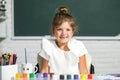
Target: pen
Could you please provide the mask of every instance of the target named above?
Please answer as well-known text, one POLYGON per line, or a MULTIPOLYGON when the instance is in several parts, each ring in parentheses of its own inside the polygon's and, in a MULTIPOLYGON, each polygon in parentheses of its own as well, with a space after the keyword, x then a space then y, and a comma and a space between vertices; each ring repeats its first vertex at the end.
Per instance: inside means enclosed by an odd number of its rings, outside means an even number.
POLYGON ((6 65, 6 62, 4 58, 2 58, 2 65, 6 65))
POLYGON ((16 60, 17 58, 16 54, 4 53, 6 54, 2 54, 0 57, 0 65, 9 65, 16 64, 16 60))
POLYGON ((0 55, 0 67, 2 64, 2 57, 0 55))
POLYGON ((2 61, 0 59, 0 67, 2 65, 2 61))
POLYGON ((17 63, 16 62, 17 57, 16 54, 13 54, 13 64, 17 63))
POLYGON ((11 55, 9 61, 9 65, 13 64, 13 55, 11 55))
POLYGON ((6 55, 5 53, 4 58, 5 65, 8 65, 9 63, 10 56, 7 54, 6 55))

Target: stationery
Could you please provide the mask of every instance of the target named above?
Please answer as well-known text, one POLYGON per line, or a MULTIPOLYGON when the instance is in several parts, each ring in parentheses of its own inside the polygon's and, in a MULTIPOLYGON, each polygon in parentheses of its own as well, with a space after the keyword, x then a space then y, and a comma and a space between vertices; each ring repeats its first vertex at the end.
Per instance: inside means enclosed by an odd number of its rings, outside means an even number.
POLYGON ((9 65, 16 64, 17 56, 16 54, 4 53, 0 55, 0 66, 9 65))

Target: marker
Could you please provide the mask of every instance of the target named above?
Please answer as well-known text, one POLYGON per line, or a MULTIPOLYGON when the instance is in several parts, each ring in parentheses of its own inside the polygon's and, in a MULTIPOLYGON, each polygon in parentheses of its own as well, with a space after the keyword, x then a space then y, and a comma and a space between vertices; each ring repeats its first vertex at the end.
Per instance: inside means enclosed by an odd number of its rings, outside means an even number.
POLYGON ((20 80, 20 73, 16 73, 16 80, 20 80))
POLYGON ((0 60, 0 67, 2 64, 2 60, 0 60))
POLYGON ((78 74, 74 74, 74 80, 79 80, 79 78, 78 74))
POLYGON ((67 80, 72 80, 71 75, 69 74, 67 74, 67 80))
POLYGON ((47 80, 48 78, 48 73, 43 73, 43 80, 47 80))
POLYGON ((11 65, 13 64, 13 55, 10 56, 9 65, 11 65))
POLYGON ((27 75, 28 77, 27 73, 23 73, 22 76, 23 80, 27 80, 27 75))
POLYGON ((40 73, 36 73, 36 80, 40 80, 41 76, 41 74, 40 73))
POLYGON ((2 64, 2 57, 0 55, 0 67, 2 64))
POLYGON ((59 77, 60 80, 64 80, 64 75, 61 74, 59 77))
POLYGON ((35 79, 34 75, 35 77, 34 73, 30 73, 29 76, 30 80, 34 80, 35 79))
POLYGON ((2 59, 2 65, 6 65, 6 63, 3 57, 2 59))
POLYGON ((2 65, 6 65, 5 54, 2 54, 2 65))
POLYGON ((81 80, 86 80, 86 75, 85 74, 81 74, 80 77, 81 80))
POLYGON ((13 64, 17 63, 16 62, 17 57, 16 54, 13 54, 13 64))
POLYGON ((87 77, 89 79, 93 79, 93 78, 92 74, 88 74, 87 77))

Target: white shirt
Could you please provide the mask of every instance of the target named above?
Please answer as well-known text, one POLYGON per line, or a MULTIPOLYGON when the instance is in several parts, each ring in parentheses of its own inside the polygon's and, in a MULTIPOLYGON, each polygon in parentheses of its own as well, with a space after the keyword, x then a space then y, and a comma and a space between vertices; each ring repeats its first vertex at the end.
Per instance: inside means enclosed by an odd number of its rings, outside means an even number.
POLYGON ((42 41, 42 49, 40 53, 38 54, 41 56, 47 60, 48 60, 49 63, 48 63, 50 67, 50 72, 58 74, 69 74, 67 73, 72 74, 79 74, 79 70, 78 65, 79 61, 79 57, 85 55, 87 53, 88 53, 85 47, 82 42, 74 39, 72 39, 68 42, 68 46, 70 50, 71 51, 64 51, 58 48, 55 42, 55 40, 48 40, 44 38, 42 41))

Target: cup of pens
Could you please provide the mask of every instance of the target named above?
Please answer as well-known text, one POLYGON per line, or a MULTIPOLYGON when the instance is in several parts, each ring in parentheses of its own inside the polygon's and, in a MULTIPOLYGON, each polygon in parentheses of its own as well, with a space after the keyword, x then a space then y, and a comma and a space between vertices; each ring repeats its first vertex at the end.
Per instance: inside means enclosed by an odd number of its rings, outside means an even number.
POLYGON ((35 73, 39 70, 38 69, 37 67, 32 65, 32 63, 22 63, 22 73, 27 73, 29 75, 31 73, 35 73))
POLYGON ((1 55, 0 58, 0 80, 12 80, 15 76, 15 75, 18 71, 18 67, 16 63, 17 56, 15 55, 17 54, 11 54, 5 53, 1 55))
MULTIPOLYGON (((35 73, 39 70, 38 69, 37 67, 32 65, 32 63, 28 63, 27 60, 27 52, 26 48, 24 48, 25 54, 25 63, 22 63, 22 73, 27 73, 27 75, 29 75, 31 73, 35 73)), ((28 76, 28 77, 29 77, 30 76, 28 76)))

